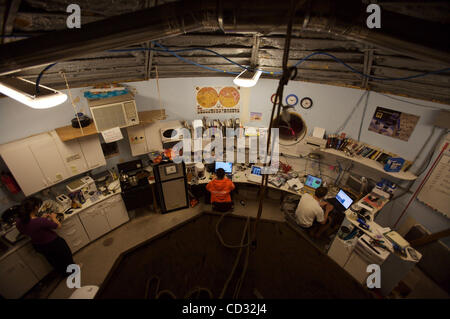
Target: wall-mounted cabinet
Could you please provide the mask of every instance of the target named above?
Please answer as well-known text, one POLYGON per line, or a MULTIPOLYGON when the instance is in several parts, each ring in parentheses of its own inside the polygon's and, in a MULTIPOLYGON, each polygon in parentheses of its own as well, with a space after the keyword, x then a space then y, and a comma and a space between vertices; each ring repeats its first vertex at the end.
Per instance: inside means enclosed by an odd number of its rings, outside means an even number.
POLYGON ((106 164, 98 135, 89 136, 66 142, 62 142, 55 131, 51 131, 20 140, 0 145, 0 154, 24 193, 27 196, 60 182, 71 177, 106 164))

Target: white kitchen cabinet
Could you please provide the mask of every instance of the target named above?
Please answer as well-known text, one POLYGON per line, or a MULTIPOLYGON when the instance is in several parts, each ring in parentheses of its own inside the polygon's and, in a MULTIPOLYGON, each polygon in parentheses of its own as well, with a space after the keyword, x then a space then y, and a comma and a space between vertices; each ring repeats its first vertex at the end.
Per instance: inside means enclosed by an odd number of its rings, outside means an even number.
POLYGON ((66 167, 67 172, 70 177, 80 174, 89 170, 78 139, 74 139, 69 141, 62 142, 59 137, 55 130, 50 132, 66 167))
POLYGON ((157 122, 145 125, 145 136, 147 147, 148 152, 161 150, 163 148, 161 138, 160 139, 161 134, 160 132, 161 126, 161 122, 157 122))
POLYGON ((49 186, 49 185, 30 148, 29 148, 27 140, 22 140, 1 146, 0 151, 2 157, 15 179, 26 196, 33 194, 49 186))
POLYGON ((88 167, 88 169, 93 169, 102 166, 106 165, 106 161, 103 153, 98 135, 94 135, 90 136, 83 137, 78 139, 84 156, 88 167))
POLYGON ((21 258, 25 263, 31 270, 37 278, 39 280, 43 279, 46 275, 50 273, 53 269, 44 256, 36 251, 30 241, 28 244, 18 250, 17 252, 21 258))
POLYGON ((336 235, 333 242, 328 251, 328 256, 334 260, 339 266, 344 267, 344 266, 347 262, 353 250, 356 243, 356 239, 351 240, 347 240, 345 241, 340 238, 336 235))
POLYGON ((82 223, 88 235, 90 240, 93 241, 111 230, 103 209, 97 205, 87 209, 79 214, 82 223))
POLYGON ((141 125, 137 125, 135 126, 127 127, 127 132, 132 155, 135 156, 142 155, 148 153, 147 142, 145 132, 145 126, 141 125))
POLYGON ((108 221, 111 230, 129 221, 129 216, 124 203, 120 194, 119 194, 109 199, 105 200, 106 203, 104 205, 103 210, 108 221))
POLYGON ((43 174, 46 179, 48 184, 52 185, 57 183, 69 177, 65 166, 54 140, 50 134, 46 133, 40 135, 29 142, 29 146, 43 174))
POLYGON ((78 214, 63 221, 61 228, 57 229, 56 232, 60 237, 64 238, 70 249, 74 253, 85 246, 89 244, 90 240, 80 220, 78 214))
POLYGON ((13 253, 0 261, 0 293, 4 298, 13 299, 19 298, 21 297, 38 282, 38 279, 29 267, 25 263, 17 253, 13 253))
POLYGON ((26 196, 30 195, 73 176, 77 175, 106 164, 98 135, 85 137, 66 142, 62 142, 55 131, 45 133, 36 135, 20 140, 0 145, 0 154, 19 185, 26 196))

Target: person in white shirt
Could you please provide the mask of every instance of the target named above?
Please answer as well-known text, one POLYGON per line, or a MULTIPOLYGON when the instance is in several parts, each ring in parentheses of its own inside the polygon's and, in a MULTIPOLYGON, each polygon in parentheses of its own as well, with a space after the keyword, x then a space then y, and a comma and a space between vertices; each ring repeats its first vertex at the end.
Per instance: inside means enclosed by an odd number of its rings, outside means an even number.
POLYGON ((315 194, 313 196, 307 193, 303 194, 299 203, 296 210, 295 214, 299 225, 305 228, 311 228, 315 221, 321 225, 316 233, 311 235, 315 237, 320 237, 323 232, 327 229, 330 224, 331 220, 328 215, 335 208, 331 204, 323 200, 329 190, 325 187, 320 187, 315 190, 315 194))

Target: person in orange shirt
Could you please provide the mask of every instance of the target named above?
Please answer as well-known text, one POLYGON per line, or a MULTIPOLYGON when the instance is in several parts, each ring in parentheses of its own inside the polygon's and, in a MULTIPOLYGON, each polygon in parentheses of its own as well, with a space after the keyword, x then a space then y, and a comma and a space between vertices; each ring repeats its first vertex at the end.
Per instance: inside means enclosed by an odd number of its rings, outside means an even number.
POLYGON ((213 206, 213 209, 218 211, 225 212, 229 210, 234 206, 231 199, 230 192, 236 188, 233 182, 225 176, 225 172, 222 168, 218 168, 216 172, 216 178, 207 184, 206 188, 211 194, 211 202, 213 206))

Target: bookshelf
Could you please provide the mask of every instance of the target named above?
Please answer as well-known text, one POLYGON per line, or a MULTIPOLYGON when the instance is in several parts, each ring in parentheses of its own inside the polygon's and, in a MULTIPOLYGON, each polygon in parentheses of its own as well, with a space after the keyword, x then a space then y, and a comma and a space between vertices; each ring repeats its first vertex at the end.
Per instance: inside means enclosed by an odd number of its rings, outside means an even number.
POLYGON ((330 148, 320 149, 316 151, 321 153, 326 154, 332 155, 358 163, 387 175, 397 179, 409 181, 417 180, 417 176, 408 171, 406 172, 388 172, 383 169, 384 165, 374 160, 373 160, 359 156, 349 157, 344 152, 330 148))

